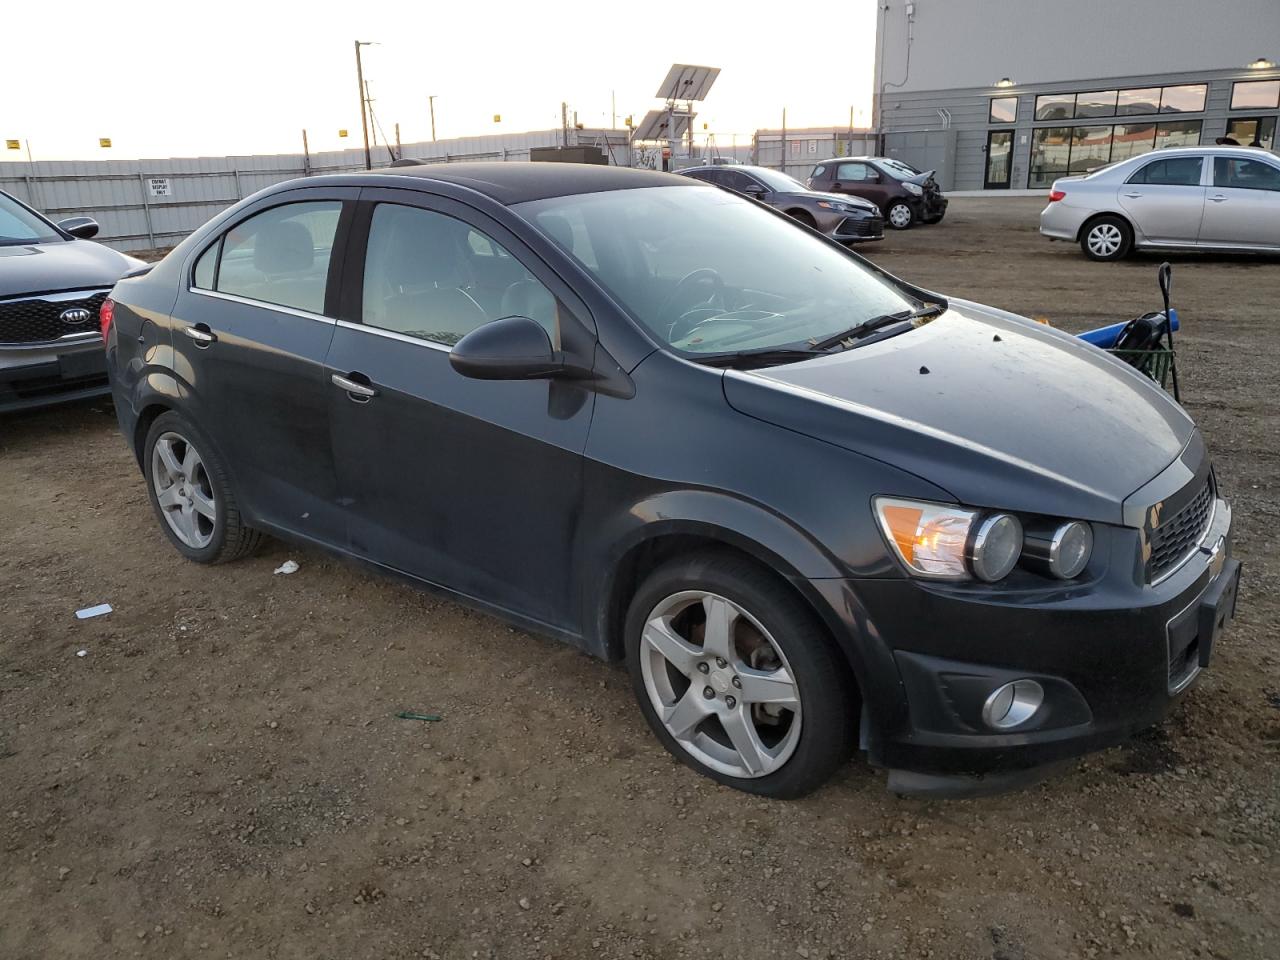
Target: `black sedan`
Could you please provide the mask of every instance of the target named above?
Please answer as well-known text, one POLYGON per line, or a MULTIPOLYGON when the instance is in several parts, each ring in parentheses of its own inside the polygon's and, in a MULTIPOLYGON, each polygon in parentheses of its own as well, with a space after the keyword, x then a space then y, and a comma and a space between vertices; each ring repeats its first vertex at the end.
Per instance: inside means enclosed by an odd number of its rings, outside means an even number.
POLYGON ((778 209, 800 222, 842 243, 856 243, 883 239, 884 220, 878 207, 870 201, 861 198, 815 191, 788 175, 765 167, 742 165, 709 165, 682 169, 680 174, 753 198, 778 209))
POLYGON ((1025 781, 1040 765, 1116 742, 1159 719, 1202 669, 1232 609, 1240 565, 1230 557, 1230 515, 1199 432, 1180 407, 1132 368, 1069 336, 1001 311, 931 293, 899 280, 771 209, 684 177, 608 167, 515 163, 449 165, 292 181, 253 195, 196 231, 147 276, 122 281, 102 309, 119 424, 141 467, 160 528, 180 554, 203 564, 236 559, 268 533, 321 546, 629 666, 639 706, 663 745, 698 771, 745 791, 786 798, 818 787, 859 745, 899 791, 956 791, 1025 781))
POLYGON ((71 218, 55 224, 10 195, 0 192, 0 412, 107 394, 108 390, 99 322, 99 308, 116 281, 129 272, 147 268, 145 263, 88 240, 98 233, 98 224, 86 217, 71 218))

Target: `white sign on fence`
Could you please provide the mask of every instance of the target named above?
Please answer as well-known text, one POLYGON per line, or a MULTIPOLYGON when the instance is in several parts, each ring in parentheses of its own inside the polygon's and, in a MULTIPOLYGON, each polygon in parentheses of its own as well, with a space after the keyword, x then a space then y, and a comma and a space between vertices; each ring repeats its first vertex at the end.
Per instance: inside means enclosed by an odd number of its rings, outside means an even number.
POLYGON ((172 196, 169 177, 153 177, 148 179, 148 188, 151 197, 167 197, 172 196))

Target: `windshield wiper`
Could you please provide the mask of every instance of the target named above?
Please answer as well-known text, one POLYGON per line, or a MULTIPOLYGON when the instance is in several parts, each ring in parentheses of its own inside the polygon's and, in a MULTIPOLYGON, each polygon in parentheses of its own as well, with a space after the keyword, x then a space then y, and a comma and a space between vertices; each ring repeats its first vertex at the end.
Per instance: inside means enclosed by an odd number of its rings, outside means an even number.
POLYGON ((726 354, 710 355, 705 358, 700 358, 696 361, 707 366, 719 367, 746 368, 784 364, 812 358, 822 353, 821 350, 806 348, 779 348, 750 351, 744 351, 726 354))
POLYGON ((938 303, 930 303, 914 310, 906 310, 871 318, 843 331, 820 340, 809 340, 809 346, 814 350, 819 352, 839 346, 850 347, 859 339, 877 330, 895 323, 913 321, 939 315, 946 310, 945 305, 938 303))

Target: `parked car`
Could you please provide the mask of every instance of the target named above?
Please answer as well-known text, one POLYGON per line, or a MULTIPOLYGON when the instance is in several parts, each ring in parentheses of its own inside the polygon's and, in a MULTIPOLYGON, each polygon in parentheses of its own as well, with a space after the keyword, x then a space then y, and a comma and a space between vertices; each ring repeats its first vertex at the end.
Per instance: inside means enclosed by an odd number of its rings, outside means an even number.
POLYGON ((98 320, 100 307, 113 284, 132 269, 145 268, 146 264, 88 240, 99 232, 96 222, 83 216, 54 223, 8 194, 0 191, 0 412, 107 394, 109 390, 98 320))
POLYGON ((1201 435, 1183 409, 1135 369, 1069 335, 987 306, 937 295, 896 278, 759 204, 684 177, 614 167, 461 163, 297 180, 260 191, 198 229, 147 275, 121 281, 102 310, 119 427, 139 463, 160 529, 181 555, 205 565, 244 557, 266 533, 303 541, 397 574, 600 657, 626 660, 640 708, 662 744, 697 771, 747 792, 793 797, 819 786, 860 745, 900 792, 951 791, 1022 783, 1048 763, 1118 742, 1159 719, 1199 674, 1232 611, 1240 566, 1230 555, 1230 518, 1201 435))
POLYGON ((877 205, 891 228, 902 230, 909 228, 917 223, 934 224, 943 220, 948 203, 934 177, 933 171, 922 172, 900 160, 881 157, 858 157, 854 158, 836 158, 819 163, 813 169, 807 181, 808 186, 815 190, 861 197, 877 205))
POLYGON ((1040 217, 1040 232, 1048 238, 1078 242, 1087 258, 1103 261, 1122 259, 1135 249, 1189 249, 1280 253, 1280 156, 1258 148, 1202 146, 1160 149, 1113 164, 1085 176, 1061 178, 1053 182, 1048 202, 1040 217))
POLYGON ((775 207, 800 222, 840 242, 855 243, 882 239, 884 222, 877 207, 872 203, 855 198, 813 191, 789 175, 768 168, 748 165, 709 165, 680 170, 682 175, 727 189, 775 207))

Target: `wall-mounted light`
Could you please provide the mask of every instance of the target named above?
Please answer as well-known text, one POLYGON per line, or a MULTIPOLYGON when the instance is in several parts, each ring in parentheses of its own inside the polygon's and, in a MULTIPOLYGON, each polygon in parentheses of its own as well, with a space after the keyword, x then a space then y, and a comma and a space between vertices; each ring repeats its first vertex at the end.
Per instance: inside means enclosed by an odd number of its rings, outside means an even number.
POLYGON ((1272 61, 1264 57, 1260 57, 1247 65, 1251 69, 1257 69, 1259 70, 1275 68, 1275 63, 1272 61))
POLYGON ((1014 81, 1008 77, 1003 77, 995 83, 995 87, 1010 87, 1015 85, 1014 81))

